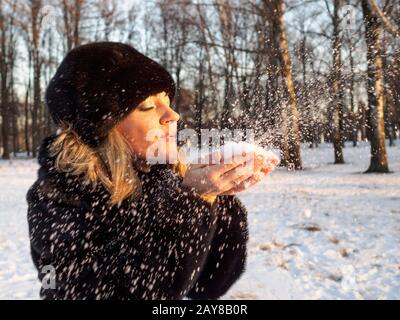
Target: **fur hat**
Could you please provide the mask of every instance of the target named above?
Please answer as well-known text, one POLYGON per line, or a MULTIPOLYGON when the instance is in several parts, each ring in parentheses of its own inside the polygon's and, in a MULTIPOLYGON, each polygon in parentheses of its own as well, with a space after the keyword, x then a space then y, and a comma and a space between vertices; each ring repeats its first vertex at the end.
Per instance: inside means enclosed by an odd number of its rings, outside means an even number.
POLYGON ((105 138, 111 128, 127 115, 142 101, 151 95, 164 91, 169 95, 171 104, 175 94, 175 83, 172 77, 165 68, 153 60, 145 56, 129 45, 116 42, 98 42, 83 45, 75 48, 66 55, 49 84, 46 91, 46 102, 50 113, 55 123, 65 122, 70 123, 84 143, 94 147, 98 146, 105 138))

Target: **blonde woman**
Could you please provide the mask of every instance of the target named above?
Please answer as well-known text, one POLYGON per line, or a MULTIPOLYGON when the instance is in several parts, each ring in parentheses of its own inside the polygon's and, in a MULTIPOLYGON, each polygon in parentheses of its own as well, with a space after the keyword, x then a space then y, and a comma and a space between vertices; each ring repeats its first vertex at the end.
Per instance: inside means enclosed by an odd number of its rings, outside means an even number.
POLYGON ((146 149, 159 138, 167 145, 166 151, 176 148, 175 136, 179 116, 171 107, 176 87, 171 76, 163 67, 126 44, 111 42, 101 42, 80 46, 70 51, 59 66, 46 91, 46 103, 52 118, 60 127, 57 133, 45 138, 40 148, 38 178, 27 193, 31 255, 41 281, 48 280, 45 270, 52 270, 53 286, 42 286, 40 296, 44 299, 180 299, 187 297, 194 299, 217 299, 226 292, 244 271, 248 236, 246 209, 234 194, 242 190, 240 183, 246 180, 255 183, 249 176, 238 177, 232 169, 243 163, 186 166, 178 162, 151 165, 146 158, 146 149), (148 134, 152 129, 164 133, 149 142, 148 134))

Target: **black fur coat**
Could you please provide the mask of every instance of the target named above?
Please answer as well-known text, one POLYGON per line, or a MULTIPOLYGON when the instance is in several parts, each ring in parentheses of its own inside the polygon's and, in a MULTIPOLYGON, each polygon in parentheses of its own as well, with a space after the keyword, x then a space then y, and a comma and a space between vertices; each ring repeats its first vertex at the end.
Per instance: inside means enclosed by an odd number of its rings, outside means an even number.
POLYGON ((95 191, 79 182, 79 177, 57 172, 54 168, 54 159, 49 155, 48 147, 56 135, 52 135, 44 139, 39 152, 39 164, 38 179, 27 192, 29 230, 32 258, 41 281, 46 274, 44 266, 51 266, 55 271, 55 288, 41 289, 40 294, 43 299, 178 299, 185 297, 193 299, 217 299, 226 292, 244 271, 246 259, 246 245, 248 238, 247 211, 236 196, 218 196, 214 203, 210 204, 182 185, 180 176, 164 165, 154 165, 149 173, 139 172, 143 188, 143 194, 139 200, 133 201, 128 198, 119 205, 108 206, 109 193, 99 184, 95 191))

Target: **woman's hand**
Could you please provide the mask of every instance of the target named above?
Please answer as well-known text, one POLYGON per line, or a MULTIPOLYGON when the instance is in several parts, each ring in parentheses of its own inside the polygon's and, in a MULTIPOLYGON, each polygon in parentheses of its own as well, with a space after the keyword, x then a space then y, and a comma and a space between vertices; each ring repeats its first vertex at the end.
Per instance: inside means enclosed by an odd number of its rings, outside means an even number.
POLYGON ((200 163, 205 161, 199 161, 200 164, 193 164, 189 165, 182 182, 186 186, 193 188, 197 193, 203 196, 216 196, 240 186, 243 182, 251 178, 257 168, 257 161, 253 161, 257 156, 253 153, 249 153, 244 157, 238 157, 233 160, 232 163, 221 163, 223 160, 220 152, 218 151, 208 156, 217 158, 216 164, 202 164, 200 163))
MULTIPOLYGON (((264 177, 268 175, 271 171, 273 171, 275 167, 279 162, 279 160, 275 159, 273 159, 269 164, 268 166, 262 166, 261 170, 255 174, 252 175, 247 179, 243 181, 231 189, 221 194, 222 195, 233 195, 237 193, 241 192, 258 183, 262 181, 264 177)), ((256 166, 254 167, 257 167, 257 163, 256 166)))

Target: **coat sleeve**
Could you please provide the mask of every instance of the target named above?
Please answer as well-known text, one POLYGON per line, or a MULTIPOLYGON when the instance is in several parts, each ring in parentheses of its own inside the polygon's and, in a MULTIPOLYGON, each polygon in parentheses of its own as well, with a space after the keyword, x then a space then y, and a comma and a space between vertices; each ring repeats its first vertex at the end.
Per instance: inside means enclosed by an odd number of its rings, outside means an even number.
POLYGON ((41 297, 47 299, 179 299, 185 296, 195 283, 207 257, 207 248, 210 244, 216 227, 212 205, 201 199, 191 190, 181 186, 177 180, 169 180, 157 179, 157 183, 151 183, 152 191, 146 194, 147 200, 142 202, 142 207, 127 214, 126 210, 119 214, 111 215, 103 214, 104 208, 101 201, 94 208, 77 199, 67 198, 46 183, 37 183, 28 191, 28 219, 30 231, 32 256, 39 273, 39 279, 43 280, 44 275, 40 271, 44 266, 49 265, 55 268, 55 289, 41 289, 41 297))
POLYGON ((197 282, 188 294, 188 297, 192 299, 217 299, 228 291, 228 290, 240 277, 245 270, 246 256, 246 246, 248 239, 247 210, 236 196, 218 196, 216 201, 218 207, 217 211, 219 216, 216 233, 211 244, 210 252, 206 263, 197 282))
MULTIPOLYGON (((206 261, 211 242, 216 230, 217 214, 214 205, 202 199, 191 189, 182 185, 182 179, 168 170, 159 170, 152 178, 150 182, 143 192, 148 196, 148 200, 143 202, 143 206, 140 210, 140 216, 150 216, 150 222, 146 224, 156 240, 143 242, 146 252, 152 252, 156 249, 172 252, 170 264, 165 270, 171 277, 166 277, 162 271, 140 276, 148 283, 152 283, 165 293, 166 299, 182 299, 195 284, 206 261), (157 280, 158 278, 165 279, 164 283, 157 280)), ((151 260, 152 255, 147 255, 150 261, 144 262, 146 266, 155 264, 164 266, 169 263, 151 260)))

